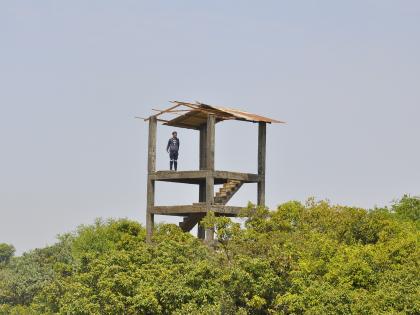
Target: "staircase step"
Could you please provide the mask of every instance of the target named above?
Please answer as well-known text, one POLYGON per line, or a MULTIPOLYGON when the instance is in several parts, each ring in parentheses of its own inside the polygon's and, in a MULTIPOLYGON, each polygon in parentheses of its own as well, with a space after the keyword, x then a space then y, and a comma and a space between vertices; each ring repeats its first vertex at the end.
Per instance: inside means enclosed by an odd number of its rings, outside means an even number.
POLYGON ((236 186, 234 187, 225 187, 220 190, 224 191, 230 191, 234 190, 236 186))
POLYGON ((238 184, 234 183, 227 183, 222 186, 224 187, 234 187, 238 184))
POLYGON ((216 192, 214 202, 218 204, 222 204, 225 205, 232 197, 236 192, 241 187, 243 183, 241 181, 237 180, 229 180, 218 190, 220 191, 216 192))
POLYGON ((204 216, 204 214, 191 214, 188 216, 184 217, 183 221, 179 223, 179 225, 184 232, 188 232, 192 230, 197 223, 199 223, 204 216))

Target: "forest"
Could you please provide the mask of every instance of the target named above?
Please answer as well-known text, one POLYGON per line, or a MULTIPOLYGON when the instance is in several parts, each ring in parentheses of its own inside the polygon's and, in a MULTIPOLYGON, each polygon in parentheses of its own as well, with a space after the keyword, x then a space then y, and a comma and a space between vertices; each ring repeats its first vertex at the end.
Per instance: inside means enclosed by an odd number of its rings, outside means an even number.
POLYGON ((50 246, 29 251, 19 256, 14 255, 15 250, 12 244, 0 243, 0 314, 240 314, 420 314, 419 237, 420 199, 404 196, 386 207, 367 209, 337 205, 311 198, 304 202, 292 201, 281 204, 275 210, 251 205, 243 209, 241 222, 209 213, 204 220, 206 227, 215 229, 215 243, 207 244, 172 224, 157 224, 151 244, 145 242, 145 229, 140 223, 124 219, 97 219, 92 225, 81 225, 75 231, 59 235, 56 243, 50 246))

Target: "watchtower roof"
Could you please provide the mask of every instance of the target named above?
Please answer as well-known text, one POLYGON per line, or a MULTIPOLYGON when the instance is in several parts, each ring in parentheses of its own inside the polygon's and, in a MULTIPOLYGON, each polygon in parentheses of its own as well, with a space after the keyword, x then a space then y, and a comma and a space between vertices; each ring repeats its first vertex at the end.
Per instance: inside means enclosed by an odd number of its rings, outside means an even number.
POLYGON ((198 129, 207 122, 207 117, 210 113, 215 116, 217 122, 228 120, 235 120, 252 122, 279 123, 283 123, 285 122, 274 119, 232 108, 210 105, 199 102, 194 103, 178 101, 171 101, 175 105, 163 110, 154 110, 159 112, 152 116, 154 116, 165 125, 183 128, 198 129), (169 114, 178 116, 174 118, 166 119, 157 118, 163 115, 167 115, 169 114))

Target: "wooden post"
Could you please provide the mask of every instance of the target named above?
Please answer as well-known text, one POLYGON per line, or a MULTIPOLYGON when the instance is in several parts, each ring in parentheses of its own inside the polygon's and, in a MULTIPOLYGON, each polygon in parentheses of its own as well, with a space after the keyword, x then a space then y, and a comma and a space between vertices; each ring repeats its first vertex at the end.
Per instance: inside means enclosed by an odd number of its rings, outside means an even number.
POLYGON ((197 238, 204 240, 205 238, 205 229, 201 223, 201 222, 198 223, 197 238))
POLYGON ((157 124, 157 120, 155 116, 151 116, 149 120, 148 150, 148 166, 147 189, 147 204, 146 227, 146 231, 147 233, 146 238, 147 242, 150 242, 153 231, 154 223, 154 216, 153 211, 155 199, 155 181, 151 179, 150 175, 156 172, 156 144, 157 124))
MULTIPOLYGON (((214 204, 214 176, 207 176, 206 179, 206 203, 207 205, 211 205, 214 204)), ((205 234, 205 238, 206 242, 210 242, 214 240, 214 233, 213 229, 206 229, 205 234)))
POLYGON ((258 133, 258 173, 259 177, 258 186, 257 205, 265 205, 265 181, 266 159, 266 122, 259 122, 258 133))
POLYGON ((215 116, 213 115, 208 115, 207 121, 206 142, 206 169, 209 170, 214 171, 215 165, 215 116))
MULTIPOLYGON (((214 172, 215 168, 215 115, 208 115, 207 121, 206 136, 206 169, 214 172)), ((214 205, 214 174, 212 173, 211 175, 206 177, 206 205, 214 205)), ((214 233, 212 229, 206 229, 205 238, 207 243, 213 241, 214 237, 214 233)))
MULTIPOLYGON (((207 124, 204 124, 204 125, 200 127, 199 156, 199 169, 201 170, 205 170, 207 166, 206 161, 206 156, 207 128, 207 124)), ((199 184, 199 202, 206 202, 206 182, 203 182, 199 184)), ((204 240, 205 236, 205 230, 204 228, 201 224, 201 222, 198 223, 197 237, 204 240)))
POLYGON ((206 155, 207 151, 206 152, 207 132, 207 124, 205 124, 201 126, 199 132, 200 132, 199 147, 199 169, 201 170, 205 170, 207 165, 206 159, 206 155))

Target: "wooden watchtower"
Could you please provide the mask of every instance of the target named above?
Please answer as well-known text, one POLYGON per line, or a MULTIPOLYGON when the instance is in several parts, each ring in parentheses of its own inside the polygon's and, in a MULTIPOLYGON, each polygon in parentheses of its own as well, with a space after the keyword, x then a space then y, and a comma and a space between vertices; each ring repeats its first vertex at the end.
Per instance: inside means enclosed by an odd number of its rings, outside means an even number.
POLYGON ((211 230, 206 230, 201 226, 200 222, 207 212, 211 211, 221 216, 236 216, 242 207, 227 206, 228 202, 244 183, 258 183, 257 205, 265 205, 265 179, 266 157, 266 125, 272 123, 283 123, 280 121, 234 109, 208 105, 207 104, 172 101, 173 105, 165 110, 157 110, 158 113, 145 119, 149 124, 148 153, 147 198, 147 211, 146 224, 148 241, 150 241, 154 224, 154 215, 168 215, 185 217, 179 225, 185 231, 190 231, 198 223, 198 238, 209 240, 213 240, 213 234, 211 230), (226 120, 237 120, 258 123, 258 174, 215 170, 215 124, 226 120), (156 171, 156 134, 158 121, 168 126, 191 129, 199 131, 199 170, 183 171, 156 171), (199 185, 199 191, 198 202, 190 205, 162 206, 155 205, 155 181, 161 181, 199 185), (215 195, 214 187, 217 183, 224 185, 215 195), (161 119, 168 114, 177 116, 171 119, 161 119))

